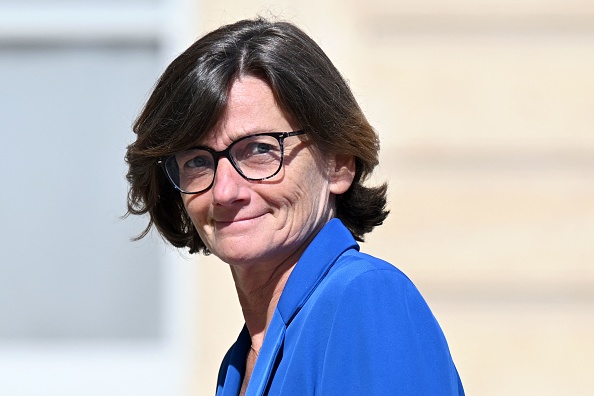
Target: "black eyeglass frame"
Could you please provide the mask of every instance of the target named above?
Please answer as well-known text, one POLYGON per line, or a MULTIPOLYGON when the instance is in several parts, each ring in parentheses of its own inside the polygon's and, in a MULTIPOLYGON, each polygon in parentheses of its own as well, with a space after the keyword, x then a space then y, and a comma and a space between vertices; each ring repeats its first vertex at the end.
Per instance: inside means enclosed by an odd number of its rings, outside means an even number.
POLYGON ((175 189, 184 194, 198 194, 206 191, 210 189, 214 183, 218 166, 219 159, 223 157, 229 160, 233 167, 245 180, 252 181, 260 181, 270 179, 279 173, 284 163, 284 139, 294 136, 305 134, 305 130, 298 130, 289 132, 270 132, 260 133, 244 136, 233 142, 223 150, 219 151, 214 150, 206 146, 200 146, 194 147, 188 150, 203 150, 208 152, 212 155, 214 162, 213 174, 211 183, 205 188, 199 191, 193 192, 185 191, 178 186, 168 172, 166 163, 171 160, 175 161, 176 154, 160 158, 158 161, 163 171, 175 189), (261 178, 249 178, 241 171, 238 165, 230 154, 230 151, 234 145, 246 139, 258 136, 268 136, 276 138, 280 147, 280 159, 278 169, 272 175, 261 178))

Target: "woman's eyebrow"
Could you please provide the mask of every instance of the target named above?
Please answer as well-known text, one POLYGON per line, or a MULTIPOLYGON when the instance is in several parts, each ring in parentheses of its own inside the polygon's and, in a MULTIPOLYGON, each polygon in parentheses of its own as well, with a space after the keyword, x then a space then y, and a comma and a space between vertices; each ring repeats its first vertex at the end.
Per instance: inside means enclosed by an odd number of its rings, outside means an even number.
MULTIPOLYGON (((254 135, 271 133, 284 132, 291 132, 291 130, 284 131, 284 128, 255 128, 251 129, 246 129, 245 131, 233 136, 231 140, 222 150, 224 150, 231 145, 237 141, 249 136, 254 136, 254 135)), ((204 143, 200 143, 192 147, 191 149, 202 148, 207 148, 214 151, 222 151, 220 150, 216 150, 209 145, 204 143)))

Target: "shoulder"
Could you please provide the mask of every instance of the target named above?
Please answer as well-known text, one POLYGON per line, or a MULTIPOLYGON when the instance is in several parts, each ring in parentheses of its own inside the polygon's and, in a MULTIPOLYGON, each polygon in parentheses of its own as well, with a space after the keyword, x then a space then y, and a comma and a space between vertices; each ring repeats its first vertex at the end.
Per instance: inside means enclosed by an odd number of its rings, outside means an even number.
POLYGON ((432 339, 438 342, 443 342, 443 334, 436 319, 427 303, 413 282, 401 271, 390 263, 366 254, 355 251, 349 251, 341 256, 320 286, 316 305, 324 305, 327 316, 325 320, 330 321, 335 334, 343 338, 371 337, 377 340, 389 338, 392 342, 396 340, 409 344, 412 338, 425 340, 432 339))
POLYGON ((324 378, 328 379, 325 395, 342 388, 344 394, 349 394, 349 389, 375 389, 371 394, 383 394, 398 390, 405 394, 441 395, 457 393, 447 393, 442 389, 457 389, 457 377, 443 332, 427 304, 417 289, 407 276, 391 264, 368 255, 350 251, 341 257, 327 277, 326 286, 322 287, 320 302, 325 306, 328 334, 324 350, 324 378), (372 374, 363 377, 356 375, 361 371, 372 374), (342 383, 337 383, 336 378, 342 378, 342 383))
POLYGON ((436 324, 435 319, 425 300, 411 280, 401 271, 390 263, 355 250, 350 250, 342 254, 317 287, 305 309, 314 311, 321 310, 325 314, 318 320, 335 323, 344 321, 347 325, 357 318, 362 328, 378 325, 402 330, 406 328, 406 324, 413 325, 418 322, 436 324))
POLYGON ((387 291, 392 291, 404 289, 410 289, 416 292, 417 290, 413 283, 403 272, 393 265, 385 261, 370 255, 352 249, 347 251, 340 256, 327 276, 324 282, 329 286, 347 291, 353 287, 367 287, 376 292, 387 291))

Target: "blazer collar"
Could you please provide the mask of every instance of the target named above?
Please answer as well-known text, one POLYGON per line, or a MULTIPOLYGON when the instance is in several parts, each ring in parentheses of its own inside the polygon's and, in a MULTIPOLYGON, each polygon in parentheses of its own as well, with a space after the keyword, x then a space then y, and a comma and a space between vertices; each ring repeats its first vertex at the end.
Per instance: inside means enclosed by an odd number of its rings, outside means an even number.
POLYGON ((331 268, 340 255, 345 251, 351 248, 360 249, 350 232, 339 219, 334 218, 327 223, 308 246, 289 277, 279 301, 277 308, 284 322, 287 326, 331 268))

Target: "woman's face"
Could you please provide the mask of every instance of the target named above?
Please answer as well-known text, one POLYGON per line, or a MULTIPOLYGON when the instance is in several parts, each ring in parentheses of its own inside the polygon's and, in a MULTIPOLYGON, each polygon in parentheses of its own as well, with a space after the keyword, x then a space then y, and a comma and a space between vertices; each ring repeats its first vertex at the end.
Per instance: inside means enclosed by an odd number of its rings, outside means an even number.
MULTIPOLYGON (((297 259, 310 240, 334 214, 333 195, 342 193, 348 189, 355 173, 353 159, 338 160, 334 157, 324 158, 318 154, 306 135, 287 137, 284 143, 284 164, 279 173, 271 179, 260 181, 249 181, 244 179, 224 157, 219 161, 213 186, 202 194, 190 195, 182 194, 184 205, 198 233, 210 251, 228 264, 244 266, 269 264, 275 265, 295 255, 297 259)), ((196 143, 221 151, 241 137, 264 132, 287 132, 301 129, 281 111, 268 84, 258 78, 246 76, 235 81, 231 87, 226 111, 218 125, 208 134, 206 139, 196 143)))

